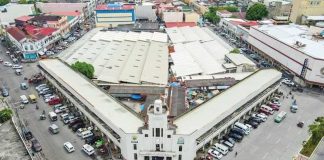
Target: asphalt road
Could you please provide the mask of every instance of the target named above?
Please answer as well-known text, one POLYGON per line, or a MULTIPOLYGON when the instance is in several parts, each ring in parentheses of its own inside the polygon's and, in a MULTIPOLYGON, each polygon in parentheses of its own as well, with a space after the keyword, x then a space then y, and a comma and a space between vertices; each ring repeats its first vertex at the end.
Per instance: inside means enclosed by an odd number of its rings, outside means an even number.
MULTIPOLYGON (((27 126, 32 132, 34 136, 41 144, 43 149, 42 153, 43 153, 46 159, 53 160, 59 160, 72 159, 83 160, 90 159, 81 149, 84 141, 70 130, 67 126, 63 126, 63 123, 59 120, 53 123, 58 125, 60 129, 59 134, 53 135, 49 133, 48 128, 51 123, 48 118, 45 120, 39 120, 39 116, 44 109, 47 113, 52 110, 43 100, 42 98, 39 98, 38 101, 39 110, 36 110, 35 104, 29 104, 23 109, 19 109, 18 111, 20 118, 24 121, 27 126), (75 146, 75 152, 71 153, 67 153, 63 147, 63 142, 69 141, 75 146)), ((29 90, 22 90, 19 88, 19 84, 24 81, 23 77, 29 77, 33 74, 38 73, 39 71, 35 63, 28 63, 23 65, 23 75, 19 76, 15 75, 14 71, 11 67, 6 67, 0 63, 0 86, 4 85, 8 87, 10 95, 8 99, 11 104, 18 106, 19 104, 19 97, 24 94, 27 96, 32 93, 37 95, 35 90, 33 86, 29 86, 29 90)), ((2 55, 1 53, 0 56, 3 60, 11 62, 8 56, 4 54, 5 52, 3 47, 1 46, 2 55)))
MULTIPOLYGON (((287 111, 287 117, 279 124, 274 122, 275 116, 278 112, 268 118, 268 120, 260 125, 257 129, 252 130, 250 134, 244 138, 242 142, 236 144, 233 151, 226 156, 221 159, 224 160, 230 160, 234 159, 241 160, 249 160, 253 159, 264 160, 286 160, 290 159, 298 153, 302 146, 303 141, 308 139, 309 135, 307 126, 313 123, 314 119, 319 116, 323 116, 324 110, 324 95, 320 95, 313 93, 299 93, 293 92, 294 97, 296 98, 299 109, 297 113, 291 113, 289 109, 292 102, 291 96, 289 99, 286 98, 282 100, 282 105, 280 111, 287 111), (305 125, 302 129, 296 126, 299 121, 304 121, 305 125), (236 158, 235 156, 235 152, 239 152, 236 158)), ((287 94, 290 89, 284 86, 280 88, 287 94)))

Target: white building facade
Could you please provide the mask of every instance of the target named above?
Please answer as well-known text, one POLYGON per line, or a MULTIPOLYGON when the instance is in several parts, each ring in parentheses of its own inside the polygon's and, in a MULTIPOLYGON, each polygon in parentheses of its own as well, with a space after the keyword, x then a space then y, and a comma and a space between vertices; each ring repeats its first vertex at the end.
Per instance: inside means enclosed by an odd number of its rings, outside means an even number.
POLYGON ((324 48, 324 40, 316 38, 312 33, 310 33, 309 29, 302 26, 294 25, 283 25, 277 26, 269 25, 265 25, 258 28, 254 27, 250 29, 248 42, 251 49, 267 59, 273 64, 279 68, 286 69, 294 75, 294 79, 302 85, 307 85, 311 86, 315 85, 320 87, 324 87, 324 56, 323 52, 324 48))

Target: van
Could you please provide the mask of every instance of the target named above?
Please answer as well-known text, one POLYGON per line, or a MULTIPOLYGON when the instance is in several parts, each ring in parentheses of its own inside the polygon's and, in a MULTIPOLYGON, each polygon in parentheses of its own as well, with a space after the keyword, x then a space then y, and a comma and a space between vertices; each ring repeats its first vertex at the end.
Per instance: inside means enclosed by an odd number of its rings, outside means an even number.
POLYGON ((56 121, 57 119, 57 114, 53 112, 49 112, 49 114, 48 115, 51 120, 52 121, 56 121))
POLYGON ((49 131, 51 131, 51 133, 56 134, 59 132, 59 127, 55 124, 51 124, 49 127, 49 131))
POLYGON ((282 111, 275 117, 274 121, 278 123, 280 123, 284 118, 285 120, 285 118, 287 114, 286 112, 282 111))
POLYGON ((213 148, 217 151, 223 154, 223 155, 227 155, 228 151, 228 147, 226 147, 226 146, 222 144, 217 143, 215 144, 214 144, 213 148))
POLYGON ((250 132, 250 128, 239 122, 236 122, 234 125, 235 128, 241 129, 244 133, 246 135, 248 135, 250 132))
POLYGON ((94 148, 90 145, 88 144, 84 144, 86 145, 83 145, 82 149, 86 154, 90 156, 95 153, 95 152, 94 148))
POLYGON ((29 95, 29 100, 30 98, 31 103, 36 103, 37 101, 37 99, 35 95, 34 94, 30 94, 32 95, 29 95))
POLYGON ((84 139, 88 137, 93 136, 93 133, 89 130, 85 130, 87 131, 83 131, 81 134, 81 137, 84 139))
POLYGON ((26 96, 25 95, 21 95, 20 97, 21 103, 26 104, 30 103, 29 102, 26 96))
POLYGON ((261 108, 263 110, 268 111, 271 115, 274 114, 274 110, 270 107, 266 105, 262 105, 261 108))

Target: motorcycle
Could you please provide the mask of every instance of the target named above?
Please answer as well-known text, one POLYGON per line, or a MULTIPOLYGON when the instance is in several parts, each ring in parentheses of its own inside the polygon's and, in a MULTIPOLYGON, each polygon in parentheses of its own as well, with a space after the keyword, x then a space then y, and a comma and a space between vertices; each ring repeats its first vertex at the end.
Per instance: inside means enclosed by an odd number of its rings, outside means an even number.
POLYGON ((300 122, 296 124, 298 125, 297 126, 301 128, 303 128, 304 124, 304 122, 300 122))
POLYGON ((43 114, 41 115, 40 116, 40 120, 45 120, 46 118, 47 117, 43 114))

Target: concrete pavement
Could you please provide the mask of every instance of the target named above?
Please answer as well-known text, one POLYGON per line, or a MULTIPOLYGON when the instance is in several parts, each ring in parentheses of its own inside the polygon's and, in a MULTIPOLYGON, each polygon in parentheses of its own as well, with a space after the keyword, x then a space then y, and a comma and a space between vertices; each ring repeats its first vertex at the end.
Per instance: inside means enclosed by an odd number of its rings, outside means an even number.
MULTIPOLYGON (((298 153, 302 146, 303 141, 307 140, 309 136, 308 129, 308 125, 312 124, 315 118, 322 115, 323 117, 324 109, 322 106, 324 105, 324 96, 316 94, 310 93, 302 93, 292 92, 297 101, 299 108, 298 113, 291 113, 289 109, 292 102, 291 97, 282 100, 282 105, 279 111, 283 111, 287 112, 287 117, 280 123, 275 123, 274 120, 275 117, 278 112, 273 115, 268 117, 268 120, 260 125, 257 129, 253 129, 250 135, 246 136, 241 143, 236 144, 233 151, 223 158, 223 160, 230 160, 234 159, 241 160, 249 160, 253 159, 264 160, 286 160, 290 159, 298 153), (299 121, 304 121, 305 123, 304 128, 300 128, 296 126, 299 121), (235 156, 235 152, 239 152, 236 158, 235 156)), ((285 86, 281 87, 285 94, 286 94, 291 90, 285 86)))
MULTIPOLYGON (((19 116, 22 120, 32 132, 34 136, 41 144, 43 149, 42 153, 46 159, 52 160, 61 159, 74 159, 83 160, 90 159, 81 149, 84 141, 70 130, 67 126, 63 126, 63 123, 59 120, 53 123, 58 125, 60 129, 60 133, 56 135, 52 135, 48 132, 48 128, 51 123, 48 119, 43 121, 39 120, 39 116, 44 109, 47 113, 53 110, 42 100, 44 99, 40 98, 38 100, 39 111, 35 109, 35 104, 29 104, 25 106, 25 109, 19 109, 18 112, 19 116), (74 146, 76 150, 72 153, 67 153, 63 147, 63 142, 70 141, 74 146)), ((21 90, 18 85, 22 82, 26 82, 23 77, 29 77, 34 74, 39 72, 38 68, 36 63, 27 63, 23 65, 23 75, 19 76, 15 75, 14 71, 11 67, 6 67, 0 63, 0 85, 5 84, 9 89, 10 96, 7 99, 10 104, 18 106, 19 104, 19 97, 24 94, 27 96, 30 94, 38 95, 33 86, 29 86, 29 90, 21 90)), ((10 58, 4 54, 0 54, 0 57, 5 61, 11 62, 10 58)), ((1 50, 4 51, 3 47, 1 50)))

